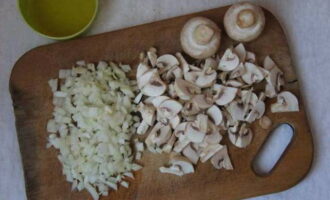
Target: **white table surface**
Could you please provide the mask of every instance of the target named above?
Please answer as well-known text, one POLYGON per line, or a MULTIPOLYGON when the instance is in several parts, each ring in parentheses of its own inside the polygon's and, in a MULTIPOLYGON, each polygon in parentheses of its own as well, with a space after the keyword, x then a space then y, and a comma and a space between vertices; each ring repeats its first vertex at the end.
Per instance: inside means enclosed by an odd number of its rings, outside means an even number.
MULTIPOLYGON (((313 134, 315 149, 314 161, 312 169, 306 178, 299 184, 290 190, 275 194, 254 198, 257 199, 290 199, 308 200, 313 199, 322 200, 330 199, 329 185, 330 181, 329 166, 330 168, 330 109, 329 105, 330 95, 330 64, 330 40, 330 1, 324 0, 263 0, 257 2, 272 11, 278 18, 286 31, 290 45, 292 55, 298 76, 313 134)), ((25 52, 37 46, 54 42, 36 34, 24 24, 17 10, 16 0, 0 0, 0 137, 0 200, 26 200, 22 167, 15 127, 15 121, 8 86, 9 79, 12 67, 17 59, 25 52)), ((226 0, 150 0, 100 0, 100 8, 98 16, 87 35, 91 35, 176 16, 226 5, 234 1, 226 0)))

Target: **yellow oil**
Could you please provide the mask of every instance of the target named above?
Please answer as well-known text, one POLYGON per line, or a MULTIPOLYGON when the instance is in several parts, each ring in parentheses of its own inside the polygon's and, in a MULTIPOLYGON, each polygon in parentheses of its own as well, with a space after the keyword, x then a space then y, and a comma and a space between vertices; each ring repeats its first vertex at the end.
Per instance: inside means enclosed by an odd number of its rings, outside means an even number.
POLYGON ((78 32, 82 29, 89 23, 93 16, 97 5, 96 0, 21 0, 21 7, 22 13, 29 24, 35 29, 39 32, 49 36, 56 37, 62 37, 66 36, 71 35, 78 32))

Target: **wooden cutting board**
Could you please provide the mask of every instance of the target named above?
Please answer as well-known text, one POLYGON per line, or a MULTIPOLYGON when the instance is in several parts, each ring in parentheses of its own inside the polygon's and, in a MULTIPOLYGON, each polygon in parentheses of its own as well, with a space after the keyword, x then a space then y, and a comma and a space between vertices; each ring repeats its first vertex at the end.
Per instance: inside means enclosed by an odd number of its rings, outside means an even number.
MULTIPOLYGON (((222 22, 224 14, 228 7, 223 7, 202 12, 129 28, 70 41, 53 44, 36 48, 28 52, 19 59, 13 69, 10 81, 10 87, 16 119, 16 123, 19 141, 23 162, 28 199, 33 200, 72 200, 92 199, 86 191, 72 193, 70 185, 62 174, 62 168, 57 158, 57 152, 52 148, 46 150, 47 137, 46 126, 47 120, 51 118, 52 108, 52 93, 48 86, 47 81, 58 76, 59 69, 72 67, 77 60, 85 60, 89 62, 96 62, 100 60, 109 60, 126 63, 136 66, 140 52, 152 46, 157 47, 160 54, 181 51, 179 35, 182 26, 190 18, 196 16, 203 16, 212 19, 224 30, 222 22)), ((135 179, 130 181, 129 189, 121 187, 117 192, 110 192, 109 196, 101 199, 122 200, 134 199, 145 200, 162 200, 187 199, 191 200, 238 199, 286 190, 301 181, 308 172, 311 166, 313 154, 313 146, 311 134, 293 66, 286 38, 280 24, 272 14, 265 10, 266 18, 266 26, 261 36, 255 41, 246 43, 247 49, 256 53, 259 64, 266 55, 270 55, 284 72, 286 83, 285 90, 291 91, 297 96, 300 103, 300 112, 271 114, 268 106, 275 100, 267 100, 267 109, 266 113, 273 121, 273 129, 282 123, 287 122, 294 128, 294 135, 292 141, 279 161, 268 176, 259 176, 252 170, 252 161, 271 132, 260 128, 256 123, 252 125, 254 136, 252 144, 245 149, 239 149, 229 144, 229 152, 235 169, 231 171, 219 170, 214 169, 210 163, 198 164, 196 168, 196 173, 178 177, 160 173, 158 168, 167 162, 167 155, 145 153, 141 162, 145 167, 135 174, 135 179)), ((228 38, 223 30, 222 35, 221 54, 229 45, 238 44, 228 38)), ((224 142, 228 142, 226 137, 224 142)))

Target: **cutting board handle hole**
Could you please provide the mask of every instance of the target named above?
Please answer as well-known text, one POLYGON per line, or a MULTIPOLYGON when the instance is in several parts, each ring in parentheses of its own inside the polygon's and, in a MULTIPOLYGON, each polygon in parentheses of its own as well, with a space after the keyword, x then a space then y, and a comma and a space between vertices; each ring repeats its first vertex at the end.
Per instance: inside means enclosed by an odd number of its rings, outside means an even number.
POLYGON ((269 175, 276 165, 279 164, 280 159, 284 153, 293 138, 294 130, 292 126, 286 123, 283 123, 276 127, 269 135, 253 161, 253 162, 252 166, 254 171, 257 175, 264 176, 269 175))

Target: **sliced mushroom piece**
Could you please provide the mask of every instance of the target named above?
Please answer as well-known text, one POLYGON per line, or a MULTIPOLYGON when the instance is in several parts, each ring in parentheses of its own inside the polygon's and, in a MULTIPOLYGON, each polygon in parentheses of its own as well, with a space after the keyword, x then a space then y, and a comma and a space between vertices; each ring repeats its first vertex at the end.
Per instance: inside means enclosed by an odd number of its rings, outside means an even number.
POLYGON ((149 151, 154 153, 156 152, 156 148, 157 146, 155 142, 155 138, 157 137, 158 133, 160 130, 164 125, 160 122, 158 122, 150 131, 146 139, 145 138, 145 143, 149 151))
POLYGON ((183 28, 182 27, 180 38, 182 49, 190 56, 197 59, 203 59, 211 56, 216 53, 220 45, 221 35, 221 31, 217 25, 212 21, 204 17, 194 17, 186 22, 183 28))
POLYGON ((202 143, 204 143, 204 146, 203 144, 199 146, 201 146, 204 147, 210 144, 216 144, 220 143, 221 139, 222 141, 222 135, 218 132, 220 131, 212 131, 211 133, 206 135, 202 143))
POLYGON ((229 8, 225 14, 224 19, 224 26, 227 33, 229 37, 237 41, 246 42, 251 41, 257 38, 261 33, 264 28, 265 24, 265 18, 263 10, 259 7, 251 3, 247 2, 243 2, 241 3, 237 3, 233 5, 229 8))
POLYGON ((170 119, 176 116, 182 109, 182 104, 177 101, 170 99, 163 101, 157 108, 157 112, 160 112, 165 118, 170 119))
POLYGON ((169 120, 170 126, 174 129, 180 124, 181 120, 180 116, 178 115, 170 119, 169 120))
POLYGON ((184 116, 190 116, 195 115, 200 112, 200 107, 199 109, 198 104, 193 101, 189 101, 185 103, 183 108, 182 111, 181 111, 184 116))
POLYGON ((234 79, 240 77, 244 74, 246 73, 246 71, 245 67, 243 63, 240 63, 237 68, 233 70, 230 74, 229 78, 232 79, 234 79))
POLYGON ((215 83, 217 76, 217 72, 211 68, 204 68, 202 72, 198 74, 198 76, 196 78, 195 83, 198 87, 203 88, 209 87, 215 83))
POLYGON ((183 136, 186 129, 186 127, 188 123, 189 122, 183 122, 179 124, 174 130, 174 135, 179 138, 182 134, 183 136))
POLYGON ((138 79, 148 71, 150 70, 150 68, 146 63, 142 62, 140 63, 139 64, 137 68, 136 77, 136 79, 138 79))
POLYGON ((230 158, 228 154, 228 150, 226 145, 224 145, 219 151, 215 153, 211 159, 211 162, 213 166, 217 169, 219 169, 223 168, 227 170, 233 170, 233 166, 231 162, 230 158))
POLYGON ((238 89, 233 87, 227 87, 219 84, 215 84, 213 87, 213 88, 216 92, 215 96, 214 94, 214 99, 217 104, 223 106, 221 105, 226 105, 233 101, 237 93, 238 89))
POLYGON ((157 65, 160 64, 164 67, 167 68, 173 67, 174 66, 178 66, 179 64, 179 63, 178 59, 174 56, 170 54, 165 54, 157 58, 157 65))
POLYGON ((179 176, 183 176, 184 174, 184 173, 180 168, 179 166, 172 166, 168 167, 160 167, 159 169, 161 173, 165 173, 172 174, 179 176))
POLYGON ((155 48, 151 47, 147 53, 147 56, 152 67, 155 67, 157 63, 157 53, 156 55, 157 50, 155 48))
POLYGON ((200 88, 194 84, 184 80, 180 78, 179 78, 175 80, 174 87, 176 92, 180 99, 185 100, 189 100, 196 94, 202 93, 201 92, 201 88, 200 88))
POLYGON ((178 97, 175 90, 174 85, 175 84, 169 84, 168 87, 168 93, 170 97, 174 99, 178 97))
POLYGON ((206 68, 216 69, 218 65, 217 61, 213 58, 209 57, 210 58, 206 58, 204 63, 203 67, 206 68))
POLYGON ((245 85, 241 82, 236 80, 229 80, 224 84, 227 86, 232 87, 239 88, 245 85))
POLYGON ((262 116, 259 120, 259 124, 261 128, 265 129, 269 129, 271 127, 272 123, 271 119, 270 118, 266 116, 262 116))
POLYGON ((179 155, 175 155, 170 158, 170 164, 174 166, 178 166, 183 172, 185 174, 194 173, 194 168, 192 164, 188 159, 184 157, 179 155))
POLYGON ((266 83, 265 92, 266 96, 271 98, 275 97, 280 90, 281 86, 285 85, 284 84, 283 72, 279 69, 272 59, 268 56, 264 59, 264 68, 269 71, 269 73, 266 77, 267 85, 266 83))
POLYGON ((144 121, 142 121, 137 129, 137 134, 142 135, 146 133, 149 127, 148 123, 144 121))
POLYGON ((177 66, 174 66, 170 68, 167 72, 162 75, 165 75, 161 77, 168 82, 172 82, 171 81, 176 79, 177 78, 181 78, 183 77, 183 73, 181 68, 177 66))
POLYGON ((205 147, 201 149, 201 151, 199 155, 200 155, 200 160, 203 164, 205 162, 210 158, 223 147, 221 144, 210 144, 205 147))
POLYGON ((208 116, 204 114, 201 114, 201 113, 197 115, 195 123, 196 123, 199 128, 200 131, 204 133, 206 133, 208 129, 208 116))
POLYGON ((140 76, 137 76, 137 85, 140 90, 144 89, 142 88, 144 87, 151 81, 154 76, 157 76, 157 70, 155 69, 147 71, 145 73, 140 76))
POLYGON ((159 107, 161 103, 165 101, 165 100, 169 100, 170 98, 167 96, 158 96, 154 98, 153 97, 152 101, 151 101, 154 106, 155 107, 159 107))
POLYGON ((199 155, 197 151, 192 145, 193 144, 189 144, 183 149, 182 153, 185 157, 189 159, 193 164, 197 164, 197 163, 199 159, 199 155))
POLYGON ((234 49, 234 50, 238 56, 240 61, 241 62, 245 62, 246 56, 247 53, 245 48, 243 44, 241 43, 239 43, 234 49))
POLYGON ((210 107, 206 112, 207 114, 216 126, 220 125, 221 121, 222 123, 223 118, 222 113, 218 106, 214 105, 210 107))
POLYGON ((264 79, 265 77, 263 71, 261 71, 261 68, 252 63, 247 62, 245 63, 246 73, 242 75, 242 78, 246 83, 252 85, 250 84, 258 83, 264 79))
POLYGON ((174 133, 174 134, 178 139, 174 145, 174 147, 173 151, 178 153, 182 151, 190 142, 190 140, 184 135, 185 133, 186 127, 188 123, 186 122, 180 124, 175 128, 174 133))
POLYGON ((252 52, 247 51, 246 56, 246 61, 245 59, 246 62, 255 63, 256 61, 256 55, 252 52))
POLYGON ((172 134, 172 130, 170 126, 168 125, 161 127, 159 131, 155 136, 156 137, 154 137, 152 142, 158 146, 156 147, 159 147, 167 142, 170 138, 172 134))
POLYGON ((198 126, 198 125, 200 125, 193 122, 188 122, 188 123, 185 130, 185 135, 191 142, 198 143, 202 142, 206 134, 206 132, 202 132, 198 126))
POLYGON ((220 60, 219 64, 218 65, 218 69, 224 71, 232 71, 237 68, 240 62, 239 59, 238 55, 234 52, 233 53, 232 49, 228 48, 224 53, 224 54, 220 60))
MULTIPOLYGON (((160 78, 157 72, 156 72, 152 75, 151 79, 149 79, 147 84, 142 87, 141 91, 144 95, 151 96, 158 96, 162 95, 165 91, 166 89, 166 85, 160 78)), ((141 83, 142 82, 141 79, 144 79, 144 77, 148 72, 147 73, 138 80, 138 84, 140 79, 141 83)))
POLYGON ((295 95, 288 91, 283 91, 277 95, 277 102, 271 105, 271 111, 272 113, 281 112, 298 112, 299 110, 299 106, 298 101, 295 95))
POLYGON ((184 58, 180 52, 178 52, 177 54, 176 52, 176 57, 177 57, 180 63, 181 68, 182 68, 184 79, 193 83, 197 78, 199 72, 201 72, 201 69, 194 66, 188 64, 188 63, 184 58))
POLYGON ((143 96, 143 94, 141 91, 135 98, 133 102, 136 104, 139 104, 143 96))
POLYGON ((212 95, 209 93, 203 93, 205 94, 195 95, 192 100, 194 104, 195 103, 200 109, 206 109, 212 106, 214 102, 213 99, 212 95))
POLYGON ((263 115, 265 111, 265 103, 263 101, 259 100, 258 100, 257 104, 254 106, 247 116, 245 120, 250 123, 254 122, 256 119, 260 119, 263 115))
POLYGON ((156 109, 153 106, 145 104, 141 102, 138 106, 138 110, 141 114, 143 121, 147 123, 148 125, 152 126, 154 124, 156 117, 155 113, 156 109))
POLYGON ((248 146, 251 143, 253 135, 251 129, 246 127, 246 125, 244 122, 241 126, 240 130, 238 132, 234 132, 229 129, 228 133, 229 137, 229 139, 233 145, 234 145, 239 148, 244 148, 248 146))
POLYGON ((162 149, 162 151, 166 153, 170 153, 171 152, 175 142, 176 142, 176 137, 174 133, 173 133, 169 139, 168 140, 166 144, 165 143, 162 149))
POLYGON ((244 108, 244 104, 237 102, 239 101, 234 101, 232 102, 231 102, 227 108, 228 112, 230 113, 232 118, 233 118, 233 120, 237 121, 241 121, 245 120, 245 116, 246 112, 244 108))

